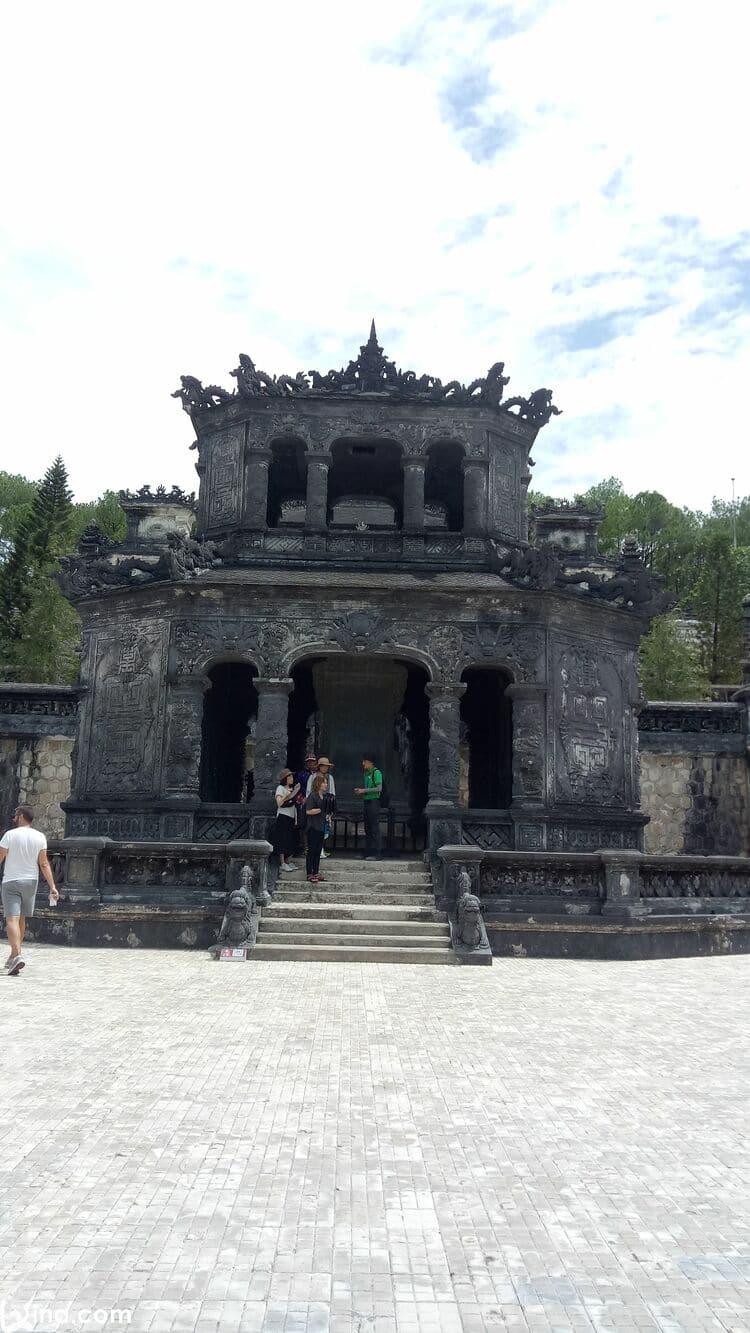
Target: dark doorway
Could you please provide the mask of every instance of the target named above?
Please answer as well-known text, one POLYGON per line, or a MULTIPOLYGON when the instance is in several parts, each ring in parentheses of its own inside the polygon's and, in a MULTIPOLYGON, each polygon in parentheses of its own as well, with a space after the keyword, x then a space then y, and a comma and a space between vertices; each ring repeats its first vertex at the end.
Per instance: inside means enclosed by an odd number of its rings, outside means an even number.
POLYGON ((256 669, 245 663, 230 662, 218 664, 208 672, 211 685, 204 698, 200 791, 201 801, 216 803, 238 803, 252 796, 252 770, 254 766, 251 735, 253 722, 257 712, 257 694, 253 682, 256 669))
POLYGON ((429 703, 425 693, 427 673, 419 666, 385 657, 346 656, 342 654, 305 661, 295 666, 291 673, 294 683, 289 709, 288 762, 293 771, 303 767, 306 752, 323 753, 333 760, 339 811, 359 811, 362 802, 354 794, 354 787, 361 783, 361 751, 372 750, 385 775, 390 805, 404 816, 422 812, 426 803, 428 788, 429 703))
POLYGON ((511 678, 502 671, 482 668, 469 668, 462 676, 468 688, 461 701, 462 749, 468 760, 468 807, 482 809, 507 809, 512 798, 512 701, 505 692, 511 678))

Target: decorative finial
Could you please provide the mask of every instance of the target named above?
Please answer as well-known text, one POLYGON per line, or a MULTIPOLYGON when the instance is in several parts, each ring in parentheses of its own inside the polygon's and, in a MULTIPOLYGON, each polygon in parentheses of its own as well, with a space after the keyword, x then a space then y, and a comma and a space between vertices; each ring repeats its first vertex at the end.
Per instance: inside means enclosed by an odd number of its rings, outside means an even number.
POLYGON ((375 321, 373 317, 371 321, 371 326, 368 343, 370 347, 378 347, 375 321))

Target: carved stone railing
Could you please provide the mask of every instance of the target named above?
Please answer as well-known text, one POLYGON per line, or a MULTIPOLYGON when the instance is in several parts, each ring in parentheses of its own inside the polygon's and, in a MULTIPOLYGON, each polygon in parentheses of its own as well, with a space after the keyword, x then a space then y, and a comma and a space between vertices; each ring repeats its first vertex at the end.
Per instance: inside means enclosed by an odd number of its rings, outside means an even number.
POLYGON ((465 846, 442 846, 438 853, 444 867, 441 904, 450 913, 468 879, 472 893, 478 896, 486 919, 530 919, 571 917, 637 921, 662 916, 750 915, 750 858, 713 856, 651 856, 635 851, 601 851, 590 853, 521 852, 493 852, 465 846))
MULTIPOLYGON (((373 558, 396 561, 406 558, 435 562, 456 561, 474 564, 478 557, 484 558, 487 548, 486 538, 465 537, 462 533, 435 533, 429 531, 414 533, 400 531, 325 531, 314 534, 305 534, 302 530, 272 529, 253 536, 247 551, 247 557, 255 563, 259 554, 274 556, 282 555, 290 560, 326 556, 332 559, 373 558)), ((241 564, 244 556, 241 552, 237 558, 241 564)))
POLYGON ((61 909, 94 909, 125 904, 145 910, 172 907, 214 908, 218 917, 227 894, 239 885, 242 867, 250 865, 258 893, 262 895, 268 891, 270 844, 264 841, 248 840, 209 844, 180 842, 117 842, 101 837, 65 838, 49 845, 62 881, 61 909))
POLYGON ((743 753, 747 743, 748 711, 740 702, 659 702, 644 705, 639 717, 639 743, 642 751, 709 751, 743 753))
POLYGON ((2 683, 0 687, 0 735, 74 735, 77 723, 79 700, 84 691, 80 686, 58 686, 23 683, 2 683))
POLYGON ((744 734, 745 727, 744 710, 741 704, 729 702, 657 702, 646 704, 639 715, 639 732, 649 736, 654 733, 715 734, 744 734))

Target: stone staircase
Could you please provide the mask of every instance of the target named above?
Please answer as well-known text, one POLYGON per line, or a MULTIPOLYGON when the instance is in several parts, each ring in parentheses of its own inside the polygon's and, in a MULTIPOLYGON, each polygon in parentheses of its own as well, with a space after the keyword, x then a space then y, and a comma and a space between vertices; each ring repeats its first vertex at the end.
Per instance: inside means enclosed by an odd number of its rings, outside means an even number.
POLYGON ((251 960, 305 960, 444 964, 455 963, 446 916, 435 909, 429 872, 421 861, 390 860, 367 862, 335 856, 320 863, 326 883, 314 885, 307 882, 304 871, 279 877, 272 905, 263 909, 258 934, 251 960))

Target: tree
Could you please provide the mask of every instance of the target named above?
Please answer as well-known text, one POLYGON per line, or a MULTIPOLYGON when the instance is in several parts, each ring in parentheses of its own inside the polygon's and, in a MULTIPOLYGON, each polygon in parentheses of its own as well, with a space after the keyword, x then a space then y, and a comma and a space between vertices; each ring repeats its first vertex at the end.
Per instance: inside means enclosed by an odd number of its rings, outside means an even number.
POLYGON ((708 697, 708 679, 702 665, 700 650, 684 623, 672 612, 655 619, 648 634, 642 639, 640 655, 641 681, 645 695, 650 700, 688 700, 708 697))
POLYGON ((740 681, 742 646, 742 599, 750 590, 750 547, 733 547, 732 536, 723 517, 717 520, 707 519, 700 540, 698 554, 700 569, 691 597, 694 612, 700 624, 700 638, 703 664, 711 683, 734 683, 740 681))
POLYGON ((19 524, 27 517, 32 502, 37 490, 36 484, 19 475, 0 471, 0 561, 5 560, 12 550, 16 537, 19 524))
POLYGON ((30 503, 27 514, 17 523, 10 552, 0 568, 0 668, 7 677, 19 679, 29 669, 32 674, 26 678, 38 681, 42 668, 35 667, 35 650, 41 659, 43 644, 37 640, 32 646, 29 639, 30 627, 27 619, 34 604, 43 605, 47 600, 47 588, 58 559, 69 546, 69 528, 72 510, 72 495, 68 486, 66 468, 59 455, 47 471, 30 503))

